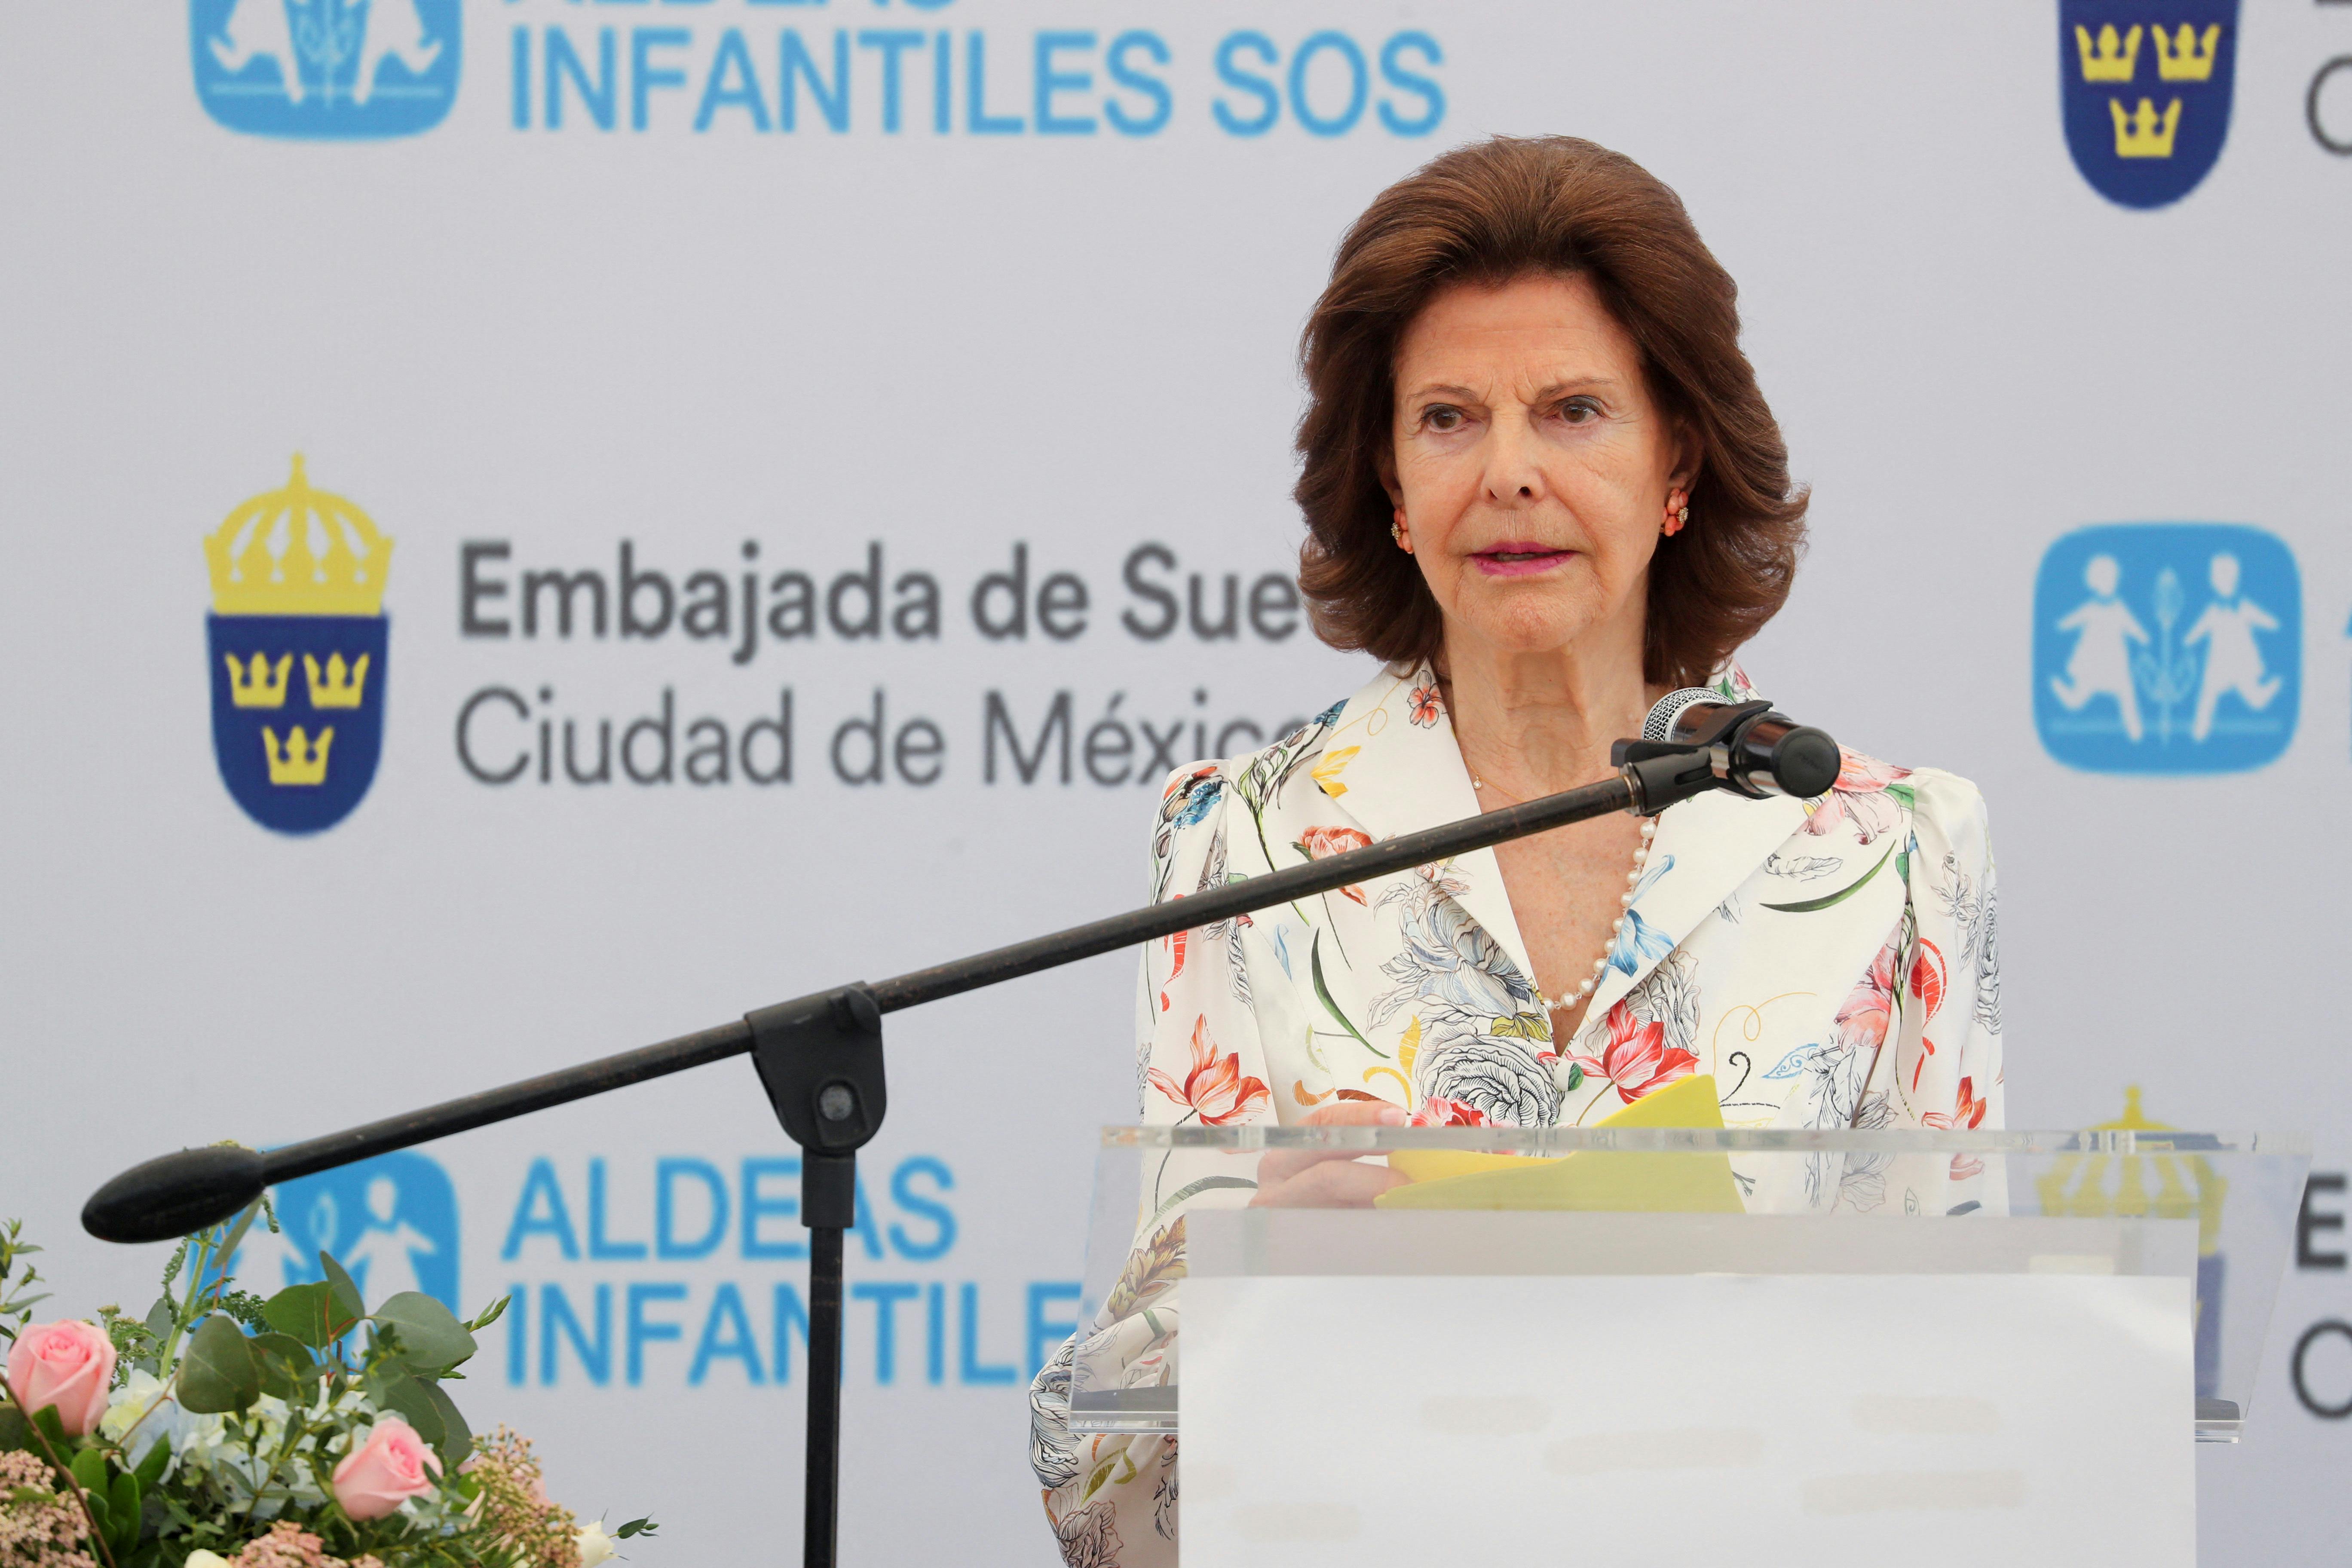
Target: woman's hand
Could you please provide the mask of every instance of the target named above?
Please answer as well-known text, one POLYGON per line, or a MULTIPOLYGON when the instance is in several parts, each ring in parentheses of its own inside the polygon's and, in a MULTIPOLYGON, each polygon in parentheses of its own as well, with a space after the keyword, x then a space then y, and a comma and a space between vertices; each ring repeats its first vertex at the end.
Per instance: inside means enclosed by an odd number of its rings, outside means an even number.
MULTIPOLYGON (((1345 1150, 1270 1150, 1262 1156, 1258 1172, 1259 1187, 1249 1206, 1321 1207, 1369 1207, 1381 1193, 1406 1183, 1407 1177, 1384 1166, 1359 1163, 1360 1156, 1345 1150)), ((1304 1120, 1307 1125, 1402 1126, 1407 1122, 1406 1113, 1396 1106, 1359 1101, 1341 1101, 1318 1108, 1304 1120)))

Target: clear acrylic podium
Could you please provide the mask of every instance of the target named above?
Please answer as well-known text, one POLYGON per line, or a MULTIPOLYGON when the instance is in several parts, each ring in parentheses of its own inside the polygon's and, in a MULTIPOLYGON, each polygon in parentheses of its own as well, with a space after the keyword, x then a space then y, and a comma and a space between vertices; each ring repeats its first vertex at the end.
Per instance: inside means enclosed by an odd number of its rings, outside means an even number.
POLYGON ((2195 1562, 2193 1440, 2234 1442, 2248 1414, 2273 1297, 2293 1242, 2309 1144, 2294 1137, 2139 1131, 2042 1132, 1191 1127, 1104 1130, 1068 1408, 1073 1433, 1180 1436, 1184 1563, 1428 1563, 1441 1555, 1549 1561, 1605 1552, 1636 1563, 1715 1553, 1748 1564, 1857 1562, 1897 1550, 1908 1563, 2195 1562), (1253 1207, 1259 1161, 1277 1149, 1349 1152, 1414 1175, 1370 1209, 1253 1207))

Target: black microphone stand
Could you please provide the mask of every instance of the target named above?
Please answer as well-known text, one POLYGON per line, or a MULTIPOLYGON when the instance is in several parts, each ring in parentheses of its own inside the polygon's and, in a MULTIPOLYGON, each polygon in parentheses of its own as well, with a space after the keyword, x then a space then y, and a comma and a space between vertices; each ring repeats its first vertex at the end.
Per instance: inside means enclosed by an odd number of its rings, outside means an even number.
MULTIPOLYGON (((803 1563, 806 1568, 834 1568, 837 1536, 844 1233, 855 1224, 855 1153, 878 1131, 886 1107, 881 1016, 1391 873, 1619 811, 1648 816, 1713 787, 1754 795, 1727 767, 1725 746, 1704 739, 1690 743, 1617 742, 1618 775, 1591 784, 876 983, 848 984, 749 1013, 743 1019, 266 1152, 224 1144, 166 1154, 121 1173, 93 1194, 83 1210, 84 1229, 100 1239, 128 1243, 168 1240, 230 1219, 273 1184, 739 1055, 749 1054, 784 1131, 803 1149, 801 1220, 810 1231, 809 1372, 803 1563)), ((1748 720, 1768 706, 1758 702, 1732 711, 1748 720)))

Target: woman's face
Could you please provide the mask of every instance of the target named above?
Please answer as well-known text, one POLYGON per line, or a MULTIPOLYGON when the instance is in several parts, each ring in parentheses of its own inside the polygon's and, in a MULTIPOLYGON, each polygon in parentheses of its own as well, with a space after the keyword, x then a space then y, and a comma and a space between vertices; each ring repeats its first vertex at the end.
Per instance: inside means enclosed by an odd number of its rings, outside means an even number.
POLYGON ((1668 493, 1691 479, 1682 444, 1648 394, 1638 351, 1582 277, 1531 276, 1500 286, 1456 285, 1438 294, 1410 324, 1398 349, 1391 497, 1421 571, 1444 615, 1449 647, 1474 637, 1504 652, 1541 652, 1570 646, 1641 647, 1648 563, 1660 540, 1668 493))

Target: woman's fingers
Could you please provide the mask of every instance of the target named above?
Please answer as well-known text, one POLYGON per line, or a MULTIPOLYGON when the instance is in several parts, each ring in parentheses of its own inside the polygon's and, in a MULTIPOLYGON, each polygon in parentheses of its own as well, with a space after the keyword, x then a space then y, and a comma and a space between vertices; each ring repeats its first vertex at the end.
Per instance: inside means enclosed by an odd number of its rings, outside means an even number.
MULTIPOLYGON (((1312 1110, 1300 1124, 1314 1126, 1400 1126, 1408 1121, 1405 1111, 1386 1102, 1339 1100, 1312 1110)), ((1258 1173, 1261 1193, 1290 1180, 1316 1164, 1336 1161, 1351 1162, 1360 1157, 1360 1151, 1333 1150, 1285 1150, 1268 1151, 1261 1159, 1258 1173)))
POLYGON ((1336 1100, 1312 1110, 1303 1120, 1304 1125, 1373 1125, 1400 1126, 1405 1124, 1408 1119, 1403 1110, 1392 1104, 1365 1100, 1336 1100))
POLYGON ((1381 1193, 1406 1183, 1406 1177, 1385 1167, 1334 1159, 1320 1163, 1271 1188, 1263 1184, 1254 1204, 1257 1206, 1309 1207, 1366 1207, 1381 1193))
POLYGON ((1270 1150, 1261 1157, 1256 1177, 1262 1189, 1290 1180, 1318 1164, 1338 1162, 1352 1162, 1364 1157, 1361 1150, 1270 1150))
MULTIPOLYGON (((1258 1171, 1259 1190, 1252 1201, 1254 1206, 1368 1207, 1379 1194, 1403 1183, 1406 1178, 1381 1165, 1363 1163, 1359 1151, 1340 1149, 1282 1149, 1268 1151, 1261 1159, 1258 1171)), ((1318 1107, 1306 1118, 1304 1124, 1320 1126, 1398 1126, 1407 1123, 1406 1112, 1392 1104, 1349 1100, 1318 1107)))
MULTIPOLYGON (((1403 1177, 1381 1166, 1360 1163, 1361 1151, 1340 1149, 1279 1149, 1267 1151, 1260 1159, 1257 1173, 1258 1190, 1251 1201, 1253 1206, 1367 1207, 1378 1194, 1403 1182, 1403 1177)), ((1300 1124, 1318 1126, 1402 1126, 1409 1121, 1404 1110, 1389 1103, 1369 1100, 1336 1100, 1313 1110, 1300 1124)))

